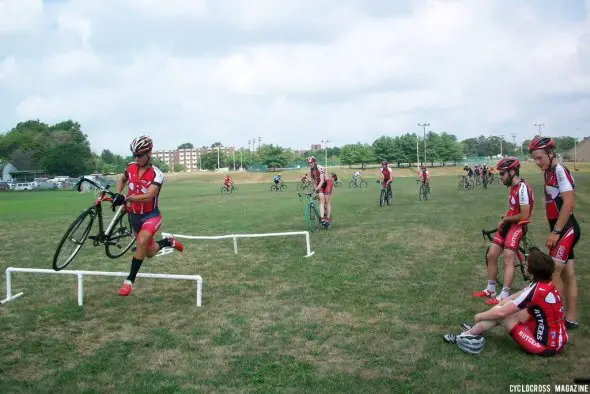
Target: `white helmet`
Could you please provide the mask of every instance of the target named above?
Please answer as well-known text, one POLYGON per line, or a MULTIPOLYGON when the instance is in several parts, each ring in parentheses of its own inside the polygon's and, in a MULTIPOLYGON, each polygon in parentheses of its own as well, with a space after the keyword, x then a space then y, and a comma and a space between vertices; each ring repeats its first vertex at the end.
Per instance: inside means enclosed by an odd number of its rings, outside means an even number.
POLYGON ((153 147, 153 143, 150 137, 144 135, 139 137, 138 137, 133 140, 130 145, 130 149, 133 154, 140 154, 145 153, 151 151, 153 147))
POLYGON ((458 347, 463 351, 470 354, 479 354, 482 350, 485 344, 485 340, 483 336, 479 335, 467 335, 461 334, 456 337, 456 342, 458 347))

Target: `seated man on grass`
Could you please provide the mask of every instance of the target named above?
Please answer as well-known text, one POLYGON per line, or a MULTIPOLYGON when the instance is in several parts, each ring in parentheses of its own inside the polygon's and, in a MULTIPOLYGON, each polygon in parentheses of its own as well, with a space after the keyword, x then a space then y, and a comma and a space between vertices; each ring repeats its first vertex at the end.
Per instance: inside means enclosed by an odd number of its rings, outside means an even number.
POLYGON ((476 314, 474 318, 474 325, 464 323, 460 324, 463 332, 459 334, 448 334, 443 337, 445 342, 455 344, 466 353, 479 354, 483 348, 484 344, 483 334, 497 325, 502 324, 514 341, 527 353, 545 356, 552 356, 560 352, 568 341, 564 318, 564 310, 559 292, 551 280, 555 268, 555 264, 552 258, 535 247, 531 247, 529 251, 527 262, 527 269, 533 278, 531 284, 523 290, 503 300, 488 311, 476 314))

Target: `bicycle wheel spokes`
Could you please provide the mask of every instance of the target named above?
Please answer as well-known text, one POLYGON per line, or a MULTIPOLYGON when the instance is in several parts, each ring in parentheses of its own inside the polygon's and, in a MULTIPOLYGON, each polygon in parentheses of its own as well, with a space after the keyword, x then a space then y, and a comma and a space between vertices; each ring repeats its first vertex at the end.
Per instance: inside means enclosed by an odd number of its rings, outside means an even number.
POLYGON ((109 258, 114 259, 119 257, 126 253, 131 247, 135 241, 130 216, 124 213, 123 213, 112 219, 116 221, 110 233, 111 234, 106 234, 105 249, 106 254, 109 258))
POLYGON ((87 238, 93 223, 95 214, 92 208, 80 214, 69 227, 59 243, 52 262, 53 269, 57 271, 61 270, 67 266, 73 259, 79 251, 87 238))
POLYGON ((385 206, 384 205, 385 199, 385 189, 382 188, 380 194, 380 198, 379 202, 381 207, 385 206))
POLYGON ((387 195, 387 205, 391 205, 392 201, 392 191, 390 190, 388 190, 387 195))

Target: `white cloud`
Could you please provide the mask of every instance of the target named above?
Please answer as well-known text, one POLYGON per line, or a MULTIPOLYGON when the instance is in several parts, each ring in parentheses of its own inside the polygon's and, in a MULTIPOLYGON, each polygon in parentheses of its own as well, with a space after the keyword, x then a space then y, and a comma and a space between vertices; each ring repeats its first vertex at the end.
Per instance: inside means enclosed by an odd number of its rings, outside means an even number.
POLYGON ((0 35, 4 33, 12 33, 30 30, 36 28, 43 13, 43 4, 42 0, 0 0, 0 35))
POLYGON ((434 1, 368 2, 325 0, 188 1, 178 0, 168 2, 135 0, 95 2, 72 0, 41 8, 42 24, 37 20, 28 26, 43 26, 46 39, 33 42, 24 35, 10 38, 24 43, 9 54, 0 65, 0 84, 10 79, 10 90, 0 90, 0 119, 5 130, 20 120, 33 117, 52 122, 70 117, 84 124, 95 150, 107 148, 124 154, 125 145, 119 141, 146 132, 153 136, 160 147, 169 149, 189 140, 198 146, 220 140, 229 145, 245 146, 250 138, 262 136, 264 142, 303 148, 327 138, 335 145, 359 141, 371 142, 380 135, 419 131, 415 123, 429 121, 434 131, 449 131, 464 139, 475 134, 516 134, 522 140, 534 134, 533 121, 546 120, 562 136, 590 119, 585 106, 590 100, 590 23, 571 20, 557 24, 535 9, 511 2, 434 1))
POLYGON ((14 57, 9 57, 7 58, 6 58, 0 62, 0 81, 9 78, 11 75, 16 69, 16 61, 14 57))

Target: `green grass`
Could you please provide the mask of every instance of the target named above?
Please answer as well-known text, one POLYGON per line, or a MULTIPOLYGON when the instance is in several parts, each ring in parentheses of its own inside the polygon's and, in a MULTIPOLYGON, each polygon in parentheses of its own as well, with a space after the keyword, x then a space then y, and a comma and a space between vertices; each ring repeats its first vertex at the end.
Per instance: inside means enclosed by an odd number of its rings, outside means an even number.
MULTIPOLYGON (((136 392, 140 393, 215 392, 506 392, 509 385, 566 382, 590 372, 589 285, 587 219, 590 212, 590 173, 576 174, 576 213, 582 228, 582 239, 576 248, 581 327, 571 334, 571 342, 560 356, 548 360, 522 353, 500 327, 487 334, 486 348, 479 356, 469 356, 442 341, 442 334, 459 330, 458 324, 486 307, 469 294, 486 283, 483 256, 486 246, 479 229, 493 227, 505 210, 507 189, 501 186, 458 192, 456 175, 432 178, 432 201, 418 202, 418 187, 412 178, 395 178, 393 206, 378 207, 379 187, 371 178, 366 190, 336 189, 333 198, 333 228, 312 235, 313 256, 306 259, 304 237, 239 239, 239 255, 234 255, 231 240, 185 242, 185 251, 146 261, 141 272, 200 274, 204 279, 203 307, 195 309, 193 284, 181 281, 138 279, 133 295, 125 299, 115 295, 122 278, 86 277, 84 308, 76 306, 76 277, 15 273, 12 292, 24 291, 25 296, 0 308, 0 391, 4 393, 56 392, 136 392)), ((207 235, 305 230, 302 205, 297 199, 294 181, 286 193, 270 193, 268 183, 237 183, 239 194, 221 197, 218 184, 204 184, 187 178, 167 181, 161 193, 164 232, 207 235)), ((1 275, 8 266, 50 268, 55 247, 70 222, 92 201, 93 195, 63 192, 0 193, 1 275)), ((131 254, 117 260, 109 260, 102 249, 86 244, 69 269, 128 271, 131 254)), ((535 171, 525 175, 534 187, 536 202, 528 239, 540 245, 548 232, 544 214, 541 174, 535 171)))

